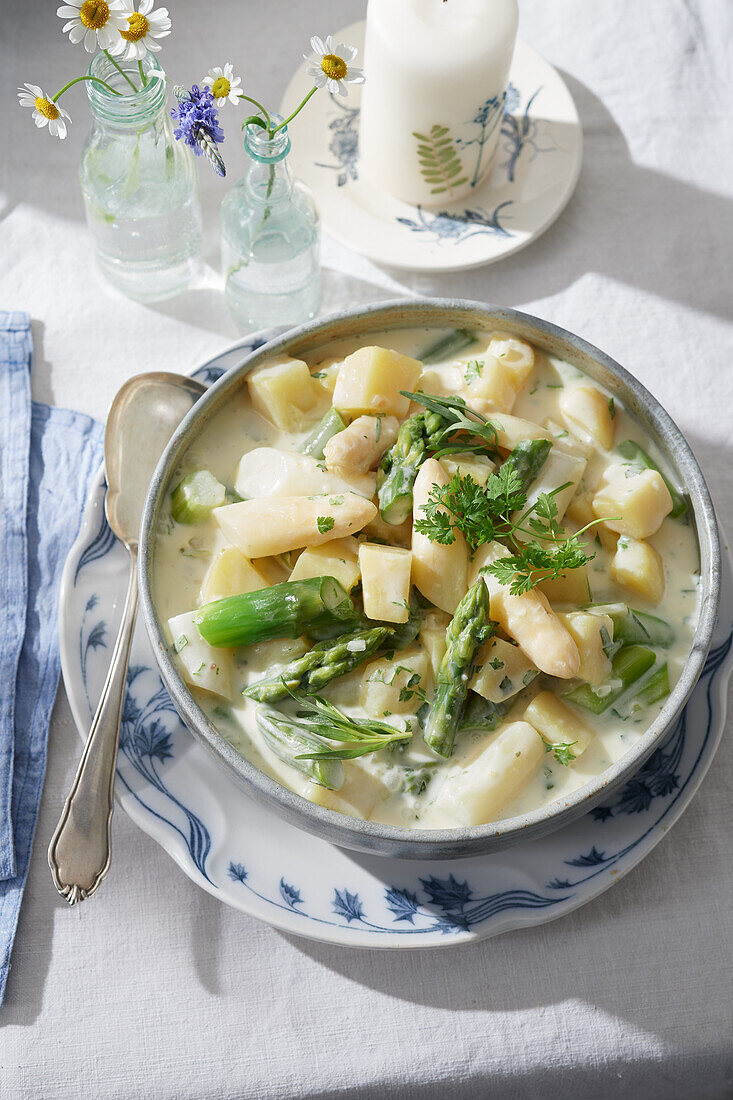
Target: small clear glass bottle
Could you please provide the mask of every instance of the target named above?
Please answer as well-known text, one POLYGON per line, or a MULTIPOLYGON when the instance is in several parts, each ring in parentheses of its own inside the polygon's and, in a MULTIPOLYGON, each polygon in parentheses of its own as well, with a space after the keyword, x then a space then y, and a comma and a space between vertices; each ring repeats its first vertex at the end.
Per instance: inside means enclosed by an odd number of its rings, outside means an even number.
MULTIPOLYGON (((202 276, 202 220, 195 168, 189 150, 174 140, 164 78, 149 77, 161 69, 150 53, 141 64, 148 83, 135 93, 108 57, 100 52, 93 59, 88 72, 122 93, 116 96, 92 81, 85 83, 94 121, 81 155, 80 178, 88 225, 95 246, 98 263, 106 278, 126 296, 141 302, 173 297, 202 276)), ((139 88, 141 81, 136 63, 118 62, 139 88)))
POLYGON ((286 159, 291 146, 286 126, 271 137, 260 127, 250 123, 245 129, 245 147, 251 162, 248 172, 227 194, 221 208, 221 244, 226 303, 235 319, 248 329, 301 323, 315 316, 321 301, 321 280, 319 260, 320 230, 318 213, 310 190, 300 180, 294 180, 286 159))

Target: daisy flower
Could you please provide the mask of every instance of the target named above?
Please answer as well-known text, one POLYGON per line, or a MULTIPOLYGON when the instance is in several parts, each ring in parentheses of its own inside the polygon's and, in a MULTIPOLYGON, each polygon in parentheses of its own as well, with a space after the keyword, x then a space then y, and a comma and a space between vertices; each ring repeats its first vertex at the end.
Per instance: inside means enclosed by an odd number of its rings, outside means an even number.
POLYGON ((48 125, 50 134, 62 140, 67 136, 66 121, 71 122, 70 116, 50 98, 45 95, 40 87, 26 83, 23 88, 18 88, 18 97, 21 107, 34 107, 32 116, 38 129, 48 125))
POLYGON ((240 103, 240 95, 237 90, 241 83, 241 78, 233 76, 233 67, 232 63, 226 63, 224 67, 213 67, 202 81, 203 85, 208 86, 215 100, 217 107, 222 108, 227 100, 235 105, 240 103))
POLYGON ((98 49, 109 49, 119 44, 119 34, 128 28, 124 0, 70 0, 57 9, 57 15, 68 20, 62 28, 63 33, 68 33, 70 42, 75 45, 83 41, 86 52, 92 53, 98 49))
POLYGON ((123 59, 141 61, 145 58, 147 51, 158 52, 162 49, 154 40, 170 35, 171 23, 167 8, 163 7, 153 10, 154 0, 141 0, 139 10, 127 15, 127 26, 119 31, 122 40, 112 52, 117 54, 124 53, 123 59))
POLYGON ((339 43, 335 44, 332 36, 328 36, 325 41, 314 35, 310 41, 313 54, 303 56, 309 64, 307 71, 318 89, 327 85, 329 92, 345 97, 349 94, 345 84, 360 84, 365 82, 363 70, 352 66, 351 62, 357 54, 356 48, 339 43))

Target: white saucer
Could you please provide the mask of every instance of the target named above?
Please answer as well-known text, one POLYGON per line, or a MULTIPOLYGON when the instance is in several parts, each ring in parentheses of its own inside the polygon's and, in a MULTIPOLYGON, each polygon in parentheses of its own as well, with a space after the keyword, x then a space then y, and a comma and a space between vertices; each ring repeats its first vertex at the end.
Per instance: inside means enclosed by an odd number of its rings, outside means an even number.
MULTIPOLYGON (((132 648, 120 743, 116 795, 127 814, 165 849, 192 880, 223 902, 288 932, 348 946, 390 948, 446 946, 474 941, 515 928, 543 923, 580 907, 617 882, 660 841, 688 805, 712 761, 725 724, 726 689, 733 665, 733 574, 728 550, 724 554, 720 613, 708 661, 687 706, 667 738, 635 776, 588 815, 540 840, 515 844, 509 851, 457 861, 403 861, 346 852, 296 828, 250 799, 181 723, 160 679, 144 626, 138 622, 132 648)), ((104 516, 105 483, 101 468, 86 505, 80 532, 66 562, 61 591, 60 634, 63 677, 76 724, 85 737, 104 682, 124 600, 128 555, 109 529, 104 516)), ((239 363, 264 340, 249 337, 201 367, 194 376, 208 384, 239 363)))
MULTIPOLYGON (((350 85, 347 100, 320 90, 290 127, 292 169, 314 191, 325 230, 334 238, 373 261, 398 268, 429 272, 452 271, 493 263, 527 246, 552 224, 569 201, 579 177, 582 155, 582 129, 573 99, 558 72, 529 45, 518 40, 511 69, 507 103, 495 165, 490 176, 468 199, 428 209, 409 205, 373 187, 359 175, 358 150, 360 86, 350 85)), ((288 114, 311 87, 304 62, 291 80, 283 98, 283 114, 288 114)), ((336 39, 357 47, 362 64, 365 25, 362 20, 338 32, 336 39)))

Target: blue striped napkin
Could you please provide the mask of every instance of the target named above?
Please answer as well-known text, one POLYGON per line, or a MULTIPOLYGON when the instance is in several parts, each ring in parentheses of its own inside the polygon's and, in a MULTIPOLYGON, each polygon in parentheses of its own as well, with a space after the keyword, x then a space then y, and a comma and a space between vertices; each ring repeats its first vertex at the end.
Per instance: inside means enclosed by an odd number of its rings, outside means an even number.
POLYGON ((58 632, 58 595, 63 564, 77 532, 84 500, 103 453, 103 427, 85 415, 30 402, 31 322, 26 313, 0 313, 0 639, 0 905, 0 999, 2 1003, 16 927, 30 856, 46 764, 48 727, 60 675, 58 632))

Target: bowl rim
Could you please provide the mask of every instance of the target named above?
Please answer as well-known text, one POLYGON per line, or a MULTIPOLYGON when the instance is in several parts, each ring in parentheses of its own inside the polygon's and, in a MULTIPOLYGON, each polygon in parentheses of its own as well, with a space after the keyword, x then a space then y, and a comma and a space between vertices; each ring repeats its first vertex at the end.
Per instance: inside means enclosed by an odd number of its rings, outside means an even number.
POLYGON ((257 348, 215 382, 184 418, 169 442, 155 470, 145 502, 139 542, 138 571, 141 611, 164 684, 189 730, 253 796, 263 800, 295 824, 346 847, 420 858, 473 855, 518 841, 529 834, 551 832, 579 816, 634 773, 653 752, 683 708, 703 669, 718 614, 721 566, 719 532, 708 486, 688 442, 668 413, 639 380, 603 351, 560 325, 514 309, 466 299, 410 298, 382 301, 331 314, 285 332, 257 348), (473 324, 487 331, 504 329, 569 362, 584 358, 601 370, 603 388, 625 390, 618 395, 628 412, 653 439, 668 464, 676 471, 689 499, 700 556, 700 594, 699 617, 691 649, 678 680, 654 722, 619 760, 565 797, 521 815, 492 823, 448 829, 409 829, 351 817, 317 805, 271 778, 237 751, 216 729, 194 698, 177 669, 157 615, 152 593, 157 516, 172 474, 182 454, 258 362, 276 353, 297 355, 352 335, 412 327, 466 327, 473 324), (350 331, 328 334, 336 326, 350 331), (445 315, 445 324, 438 323, 439 314, 445 315))

